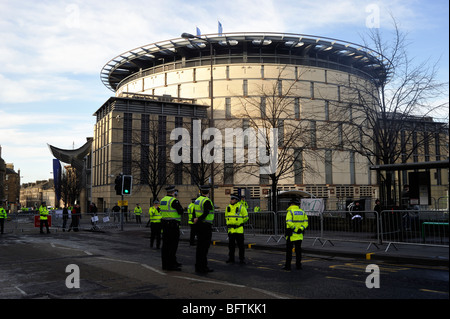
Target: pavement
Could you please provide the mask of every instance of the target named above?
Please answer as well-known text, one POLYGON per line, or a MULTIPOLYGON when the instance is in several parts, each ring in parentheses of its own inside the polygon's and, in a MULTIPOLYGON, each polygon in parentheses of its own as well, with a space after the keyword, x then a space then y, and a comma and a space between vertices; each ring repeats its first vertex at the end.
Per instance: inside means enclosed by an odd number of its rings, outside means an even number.
MULTIPOLYGON (((326 241, 314 238, 304 238, 302 245, 302 251, 304 255, 317 255, 329 257, 344 257, 374 261, 393 262, 397 263, 449 267, 449 246, 443 246, 420 245, 403 243, 390 243, 376 244, 365 242, 343 241, 340 240, 326 241)), ((285 251, 285 237, 264 235, 245 235, 245 243, 248 249, 260 249, 285 251)), ((222 232, 213 232, 212 241, 212 245, 228 245, 227 234, 222 232)), ((188 240, 189 236, 189 231, 184 230, 180 240, 188 240)))

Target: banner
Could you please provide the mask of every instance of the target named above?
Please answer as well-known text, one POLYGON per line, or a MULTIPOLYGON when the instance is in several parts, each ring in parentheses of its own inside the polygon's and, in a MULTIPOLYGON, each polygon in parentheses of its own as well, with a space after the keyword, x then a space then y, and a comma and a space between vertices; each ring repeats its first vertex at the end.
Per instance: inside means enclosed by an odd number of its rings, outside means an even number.
POLYGON ((301 199, 301 206, 300 208, 306 212, 308 216, 319 216, 324 210, 324 203, 322 198, 304 198, 306 199, 301 199))
POLYGON ((56 200, 56 205, 59 206, 59 204, 61 196, 61 165, 59 160, 57 159, 53 159, 53 173, 55 190, 56 200))

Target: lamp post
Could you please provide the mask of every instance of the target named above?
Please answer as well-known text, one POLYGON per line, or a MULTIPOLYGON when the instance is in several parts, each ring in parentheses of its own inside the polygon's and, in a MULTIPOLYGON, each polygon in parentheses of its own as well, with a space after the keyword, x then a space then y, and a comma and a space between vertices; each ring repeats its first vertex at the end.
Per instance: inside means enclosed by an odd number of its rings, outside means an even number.
MULTIPOLYGON (((210 127, 214 127, 214 117, 213 112, 214 114, 213 99, 213 48, 212 43, 209 39, 200 37, 189 33, 183 33, 182 32, 181 37, 187 39, 191 39, 195 38, 208 43, 210 48, 210 109, 211 107, 210 114, 210 127)), ((211 191, 211 199, 214 204, 214 160, 210 165, 210 169, 211 191)))

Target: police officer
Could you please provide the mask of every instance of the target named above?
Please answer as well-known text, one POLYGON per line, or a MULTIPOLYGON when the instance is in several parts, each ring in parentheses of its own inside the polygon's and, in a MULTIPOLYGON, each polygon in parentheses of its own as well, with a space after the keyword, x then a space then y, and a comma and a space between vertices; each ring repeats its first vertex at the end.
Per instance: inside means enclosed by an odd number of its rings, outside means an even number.
POLYGON ((162 232, 163 230, 162 239, 162 250, 161 248, 162 266, 163 270, 171 270, 180 271, 181 264, 177 262, 176 255, 180 236, 180 232, 179 228, 183 209, 179 201, 173 196, 176 190, 174 185, 166 187, 167 195, 161 199, 160 206, 162 232))
POLYGON ((49 214, 48 210, 46 206, 46 202, 42 202, 40 208, 39 206, 40 224, 40 233, 43 234, 43 225, 45 224, 47 232, 48 233, 50 233, 49 229, 48 220, 48 214, 49 214))
POLYGON ((302 269, 301 260, 301 246, 303 238, 303 234, 304 230, 308 227, 308 220, 307 216, 303 210, 299 207, 300 203, 298 199, 292 199, 289 204, 291 205, 287 208, 286 223, 286 262, 283 268, 285 270, 291 270, 292 249, 295 245, 296 259, 296 269, 302 269))
POLYGON ((150 243, 150 247, 153 248, 153 244, 155 239, 156 239, 156 249, 160 249, 161 237, 161 220, 162 216, 160 211, 159 202, 160 201, 156 200, 152 203, 154 204, 149 210, 149 220, 151 231, 150 243))
POLYGON ((141 219, 142 209, 139 204, 140 203, 136 204, 136 206, 134 210, 134 212, 136 219, 137 224, 141 224, 141 219))
POLYGON ((188 223, 190 227, 190 244, 191 246, 195 246, 196 230, 196 228, 194 224, 195 202, 196 198, 192 198, 190 203, 187 209, 188 217, 188 223))
POLYGON ((0 226, 1 234, 5 233, 4 232, 4 223, 7 218, 7 213, 3 206, 3 202, 4 201, 0 200, 0 226))
POLYGON ((195 209, 194 224, 197 231, 197 235, 198 241, 196 249, 196 258, 195 271, 201 273, 206 273, 214 271, 207 266, 207 256, 211 241, 212 235, 212 225, 214 218, 214 205, 208 196, 209 196, 210 186, 200 186, 200 196, 195 200, 194 207, 195 209))
POLYGON ((228 243, 229 251, 229 257, 226 263, 234 263, 235 259, 235 252, 236 242, 239 249, 239 256, 240 264, 245 264, 245 258, 244 235, 244 223, 248 221, 248 213, 246 207, 242 203, 238 195, 232 194, 230 198, 230 205, 227 207, 225 215, 228 232, 229 244, 228 243))

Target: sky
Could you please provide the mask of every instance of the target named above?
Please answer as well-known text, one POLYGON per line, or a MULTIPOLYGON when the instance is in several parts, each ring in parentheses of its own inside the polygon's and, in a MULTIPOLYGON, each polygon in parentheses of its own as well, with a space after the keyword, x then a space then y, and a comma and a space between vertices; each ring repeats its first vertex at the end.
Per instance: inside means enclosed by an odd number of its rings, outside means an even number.
MULTIPOLYGON (((319 1, 303 0, 262 0, 258 1, 242 0, 189 0, 111 0, 107 1, 101 0, 0 0, 0 135, 1 157, 8 163, 12 163, 16 172, 20 169, 21 183, 52 179, 52 155, 47 144, 66 149, 77 149, 86 142, 86 137, 92 137, 95 121, 93 114, 114 93, 104 86, 100 79, 100 71, 106 63, 122 53, 147 44, 180 37, 181 33, 186 32, 195 34, 197 26, 205 34, 218 32, 218 20, 223 25, 223 32, 271 32, 305 34, 338 39, 346 42, 363 43, 362 36, 372 28, 378 28, 388 38, 392 32, 392 16, 397 20, 401 30, 408 33, 409 53, 417 62, 430 61, 439 61, 439 81, 448 82, 449 74, 449 5, 447 0, 323 0, 319 1)), ((448 101, 448 92, 441 100, 448 101)))

